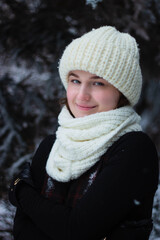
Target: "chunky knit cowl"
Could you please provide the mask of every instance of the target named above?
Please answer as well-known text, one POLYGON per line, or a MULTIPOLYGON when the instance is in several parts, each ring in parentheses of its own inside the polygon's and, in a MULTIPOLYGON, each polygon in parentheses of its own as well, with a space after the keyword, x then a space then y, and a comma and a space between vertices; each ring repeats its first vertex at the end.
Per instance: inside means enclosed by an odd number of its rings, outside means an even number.
POLYGON ((74 118, 70 113, 66 107, 63 107, 59 115, 58 119, 59 125, 58 129, 56 133, 56 140, 50 152, 47 162, 46 166, 46 170, 49 176, 58 181, 63 182, 67 182, 80 176, 94 165, 113 143, 126 133, 134 131, 141 131, 141 127, 139 123, 140 119, 139 115, 130 106, 126 106, 117 109, 104 112, 97 113, 82 117, 78 118, 74 118))

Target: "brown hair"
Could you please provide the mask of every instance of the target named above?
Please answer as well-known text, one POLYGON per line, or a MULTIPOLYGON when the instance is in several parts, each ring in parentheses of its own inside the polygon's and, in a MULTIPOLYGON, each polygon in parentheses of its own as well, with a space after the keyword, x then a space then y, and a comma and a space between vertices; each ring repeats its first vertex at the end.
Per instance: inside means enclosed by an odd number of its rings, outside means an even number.
POLYGON ((130 105, 130 104, 127 98, 121 93, 117 106, 117 108, 123 107, 129 105, 130 105))

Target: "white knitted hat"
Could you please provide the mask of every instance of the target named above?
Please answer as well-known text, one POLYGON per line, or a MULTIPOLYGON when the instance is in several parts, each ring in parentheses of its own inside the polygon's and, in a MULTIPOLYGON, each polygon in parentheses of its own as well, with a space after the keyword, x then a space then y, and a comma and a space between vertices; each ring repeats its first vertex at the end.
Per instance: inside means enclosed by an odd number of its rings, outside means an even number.
POLYGON ((85 34, 81 37, 74 40, 68 45, 64 51, 61 59, 59 65, 59 72, 60 76, 65 88, 67 88, 68 77, 68 73, 73 70, 80 70, 87 71, 100 77, 106 80, 118 89, 129 101, 132 106, 138 102, 140 96, 142 85, 142 78, 141 71, 139 63, 139 53, 136 41, 133 37, 126 33, 122 33, 118 31, 113 27, 109 26, 105 26, 91 31, 85 34))

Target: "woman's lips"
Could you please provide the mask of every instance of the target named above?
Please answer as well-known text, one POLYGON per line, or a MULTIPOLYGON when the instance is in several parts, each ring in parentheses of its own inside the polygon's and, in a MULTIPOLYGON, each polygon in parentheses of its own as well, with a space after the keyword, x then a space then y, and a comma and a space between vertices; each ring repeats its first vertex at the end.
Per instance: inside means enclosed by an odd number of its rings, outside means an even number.
POLYGON ((75 105, 81 110, 87 111, 92 109, 96 107, 97 106, 88 106, 82 105, 84 106, 77 104, 75 105))

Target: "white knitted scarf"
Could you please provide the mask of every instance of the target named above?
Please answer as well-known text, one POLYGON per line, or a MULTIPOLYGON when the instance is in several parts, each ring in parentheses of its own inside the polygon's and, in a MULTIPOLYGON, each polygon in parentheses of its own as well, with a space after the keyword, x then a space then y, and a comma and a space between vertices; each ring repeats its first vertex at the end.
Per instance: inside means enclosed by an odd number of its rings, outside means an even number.
POLYGON ((67 182, 73 179, 76 179, 94 165, 113 143, 119 139, 123 134, 133 131, 140 131, 141 127, 139 124, 140 118, 130 105, 117 109, 104 112, 97 113, 82 117, 78 118, 74 118, 65 106, 60 113, 58 118, 60 127, 59 125, 56 135, 56 140, 52 148, 48 158, 46 166, 46 170, 49 176, 58 181, 63 182, 67 182))

